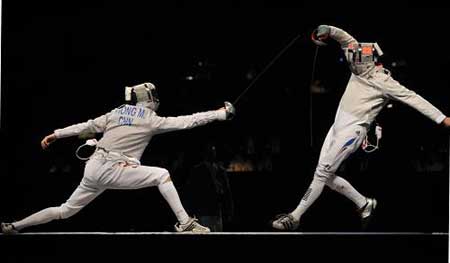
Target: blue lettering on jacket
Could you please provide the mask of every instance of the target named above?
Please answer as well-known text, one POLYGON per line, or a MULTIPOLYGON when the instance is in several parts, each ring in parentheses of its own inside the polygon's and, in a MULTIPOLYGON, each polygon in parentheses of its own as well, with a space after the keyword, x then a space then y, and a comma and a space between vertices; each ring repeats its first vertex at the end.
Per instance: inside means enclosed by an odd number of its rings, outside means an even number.
POLYGON ((121 125, 126 125, 130 126, 133 125, 134 119, 134 117, 144 119, 145 117, 146 110, 145 109, 129 105, 125 105, 115 110, 115 114, 119 115, 118 124, 121 125))
POLYGON ((121 115, 133 116, 133 117, 135 116, 137 112, 137 108, 133 106, 125 105, 125 106, 116 110, 117 113, 121 115))
POLYGON ((121 116, 119 118, 119 125, 126 125, 131 126, 133 123, 133 118, 121 116))
POLYGON ((144 116, 145 112, 145 109, 139 108, 139 112, 137 117, 138 117, 143 119, 145 115, 144 116))

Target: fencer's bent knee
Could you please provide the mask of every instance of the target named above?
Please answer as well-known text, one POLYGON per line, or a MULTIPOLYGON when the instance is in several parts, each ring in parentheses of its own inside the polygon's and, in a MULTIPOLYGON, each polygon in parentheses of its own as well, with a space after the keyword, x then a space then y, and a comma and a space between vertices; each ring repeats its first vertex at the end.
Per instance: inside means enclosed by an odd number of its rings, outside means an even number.
POLYGON ((160 176, 158 185, 165 183, 171 180, 170 174, 168 170, 163 168, 161 168, 162 171, 160 176))
POLYGON ((326 166, 318 165, 315 172, 314 177, 316 179, 323 182, 327 183, 331 177, 332 178, 334 176, 334 172, 330 171, 328 171, 326 166))
POLYGON ((168 176, 165 180, 164 179, 162 183, 166 183, 172 181, 170 176, 168 176))

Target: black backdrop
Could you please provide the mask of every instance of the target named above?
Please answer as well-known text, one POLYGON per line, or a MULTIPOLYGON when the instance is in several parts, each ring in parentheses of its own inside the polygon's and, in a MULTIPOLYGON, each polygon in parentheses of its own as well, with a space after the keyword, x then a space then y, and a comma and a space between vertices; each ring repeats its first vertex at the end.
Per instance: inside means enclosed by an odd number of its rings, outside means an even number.
MULTIPOLYGON (((220 107, 224 100, 233 100, 284 46, 298 34, 303 35, 258 81, 237 106, 238 114, 233 121, 213 124, 193 130, 155 137, 141 161, 148 165, 158 165, 168 168, 180 151, 189 156, 186 167, 198 160, 198 146, 208 139, 217 143, 221 160, 226 163, 249 137, 259 142, 278 137, 281 149, 271 172, 229 173, 236 208, 235 217, 226 230, 266 231, 267 221, 274 215, 295 207, 310 182, 319 150, 349 76, 349 72, 336 44, 319 50, 316 78, 321 80, 329 93, 313 95, 313 148, 310 147, 309 86, 315 48, 309 40, 309 33, 319 24, 332 24, 343 28, 360 40, 378 41, 386 55, 383 61, 397 79, 426 98, 445 112, 449 114, 449 54, 440 37, 447 31, 446 10, 405 8, 370 14, 343 9, 325 10, 306 4, 288 8, 281 8, 261 2, 220 2, 205 5, 166 1, 164 6, 140 3, 98 1, 94 3, 81 1, 45 2, 5 1, 3 6, 2 99, 0 220, 16 220, 47 206, 54 206, 64 202, 81 179, 83 164, 75 158, 74 151, 82 141, 76 138, 59 141, 45 152, 40 149, 39 141, 55 129, 96 117, 123 103, 124 86, 150 81, 158 86, 162 102, 160 112, 162 116, 186 114, 220 107)), ((395 102, 393 108, 385 110, 379 117, 385 132, 380 151, 370 155, 358 153, 347 162, 341 173, 362 192, 379 199, 380 209, 373 231, 405 231, 448 232, 448 133, 415 111, 395 102)), ((170 230, 175 219, 155 188, 132 191, 111 191, 104 194, 73 218, 34 228, 34 230, 93 231, 155 231, 170 230)), ((357 231, 357 218, 351 203, 327 189, 318 201, 303 218, 304 231, 357 231)), ((178 187, 183 188, 183 173, 173 171, 173 178, 178 187)))

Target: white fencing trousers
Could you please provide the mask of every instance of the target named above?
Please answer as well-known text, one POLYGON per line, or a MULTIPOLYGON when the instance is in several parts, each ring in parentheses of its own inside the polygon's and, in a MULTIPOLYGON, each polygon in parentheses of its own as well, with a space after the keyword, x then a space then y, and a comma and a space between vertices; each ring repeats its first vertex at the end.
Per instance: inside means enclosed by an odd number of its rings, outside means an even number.
POLYGON ((358 125, 351 126, 338 130, 334 124, 330 129, 323 144, 318 164, 312 182, 295 210, 290 213, 298 220, 317 199, 321 194, 325 184, 329 186, 332 189, 342 194, 354 202, 359 207, 364 204, 365 198, 344 179, 335 175, 335 173, 344 160, 348 158, 352 153, 356 151, 363 141, 366 135, 367 131, 365 127, 358 125))
POLYGON ((58 207, 52 207, 44 209, 20 221, 14 222, 13 225, 19 230, 27 227, 46 223, 56 219, 64 219, 74 215, 87 205, 99 195, 107 189, 136 189, 159 185, 169 178, 169 173, 166 169, 155 167, 144 166, 134 163, 130 163, 123 159, 113 159, 107 158, 103 155, 96 153, 86 164, 84 174, 80 184, 77 188, 65 203, 58 207))
POLYGON ((335 173, 342 163, 345 160, 360 147, 367 133, 367 129, 360 125, 354 125, 337 130, 334 124, 330 129, 323 144, 315 174, 316 178, 327 183, 327 181, 333 177, 335 173))

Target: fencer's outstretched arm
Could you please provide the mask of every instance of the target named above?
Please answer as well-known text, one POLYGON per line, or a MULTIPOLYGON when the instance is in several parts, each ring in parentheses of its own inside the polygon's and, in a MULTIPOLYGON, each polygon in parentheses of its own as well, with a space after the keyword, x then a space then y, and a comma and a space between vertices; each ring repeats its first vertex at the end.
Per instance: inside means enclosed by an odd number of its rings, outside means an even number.
POLYGON ((69 126, 65 128, 55 130, 55 134, 58 139, 78 135, 84 132, 96 133, 100 133, 105 131, 106 125, 108 117, 109 112, 108 114, 103 115, 92 120, 92 119, 85 122, 69 126))
POLYGON ((391 84, 387 83, 383 86, 382 92, 388 97, 395 100, 399 101, 408 105, 420 112, 438 124, 450 125, 448 118, 438 109, 424 98, 417 94, 413 91, 406 88, 395 81, 391 84))
POLYGON ((177 130, 188 129, 204 125, 216 120, 227 120, 227 113, 225 108, 221 108, 217 110, 197 113, 190 115, 174 117, 165 117, 155 116, 153 124, 155 129, 154 132, 156 134, 164 133, 177 130))
POLYGON ((328 25, 320 25, 317 29, 317 37, 321 40, 325 39, 329 37, 330 37, 340 43, 342 49, 347 48, 348 48, 349 45, 353 43, 355 44, 358 43, 356 39, 348 33, 340 28, 328 25))
POLYGON ((41 142, 41 148, 45 149, 52 143, 58 139, 73 136, 78 135, 82 133, 99 133, 104 132, 109 113, 92 120, 88 120, 87 122, 77 124, 69 126, 65 128, 56 130, 51 134, 45 137, 41 142))

